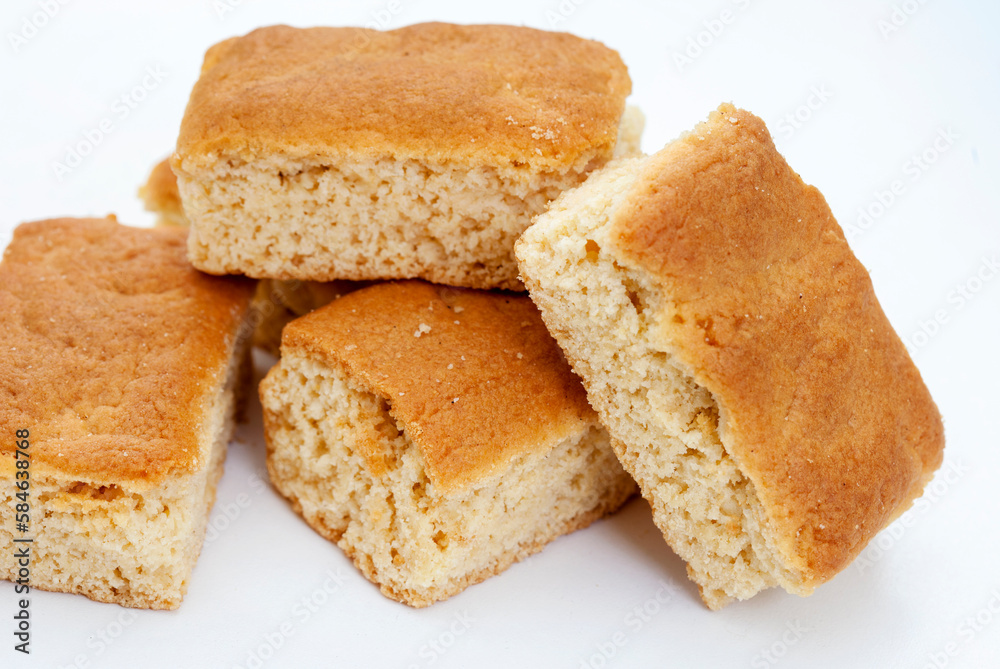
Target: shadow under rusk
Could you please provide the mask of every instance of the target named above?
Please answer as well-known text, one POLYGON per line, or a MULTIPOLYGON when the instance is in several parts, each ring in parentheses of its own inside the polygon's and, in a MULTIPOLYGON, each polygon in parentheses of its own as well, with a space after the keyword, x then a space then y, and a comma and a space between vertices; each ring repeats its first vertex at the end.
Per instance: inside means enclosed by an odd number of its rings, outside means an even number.
POLYGON ((637 495, 630 500, 608 523, 608 528, 624 552, 639 560, 660 578, 666 579, 671 583, 684 592, 684 596, 699 606, 702 606, 697 586, 688 579, 685 562, 671 550, 665 541, 662 534, 653 521, 651 509, 645 499, 637 495))

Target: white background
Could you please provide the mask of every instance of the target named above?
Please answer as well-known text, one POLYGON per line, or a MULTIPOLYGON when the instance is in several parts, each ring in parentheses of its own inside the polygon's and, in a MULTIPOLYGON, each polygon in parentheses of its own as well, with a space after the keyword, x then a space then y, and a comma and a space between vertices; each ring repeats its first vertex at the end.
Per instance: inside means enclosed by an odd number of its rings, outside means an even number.
POLYGON ((135 194, 151 166, 170 151, 203 54, 212 43, 266 24, 399 26, 419 21, 504 22, 572 31, 618 49, 631 70, 635 101, 648 115, 643 148, 652 153, 725 100, 763 116, 792 167, 824 193, 873 279, 880 301, 898 332, 914 347, 914 357, 946 419, 946 464, 922 503, 878 538, 857 563, 805 600, 774 590, 714 614, 702 606, 682 564, 662 542, 641 499, 608 520, 552 543, 544 552, 446 602, 417 611, 383 598, 335 547, 315 534, 258 478, 264 462, 259 415, 237 433, 213 515, 214 526, 224 528, 203 550, 183 605, 177 612, 136 612, 66 594, 32 593, 32 656, 13 652, 14 588, 0 585, 0 667, 225 667, 296 667, 944 667, 1000 667, 1000 531, 998 527, 1000 278, 992 267, 1000 258, 998 139, 1000 132, 1000 5, 994 2, 863 1, 810 3, 777 0, 639 3, 598 0, 472 3, 408 0, 367 2, 69 2, 33 33, 24 20, 40 23, 38 1, 5 2, 0 12, 2 80, 1 244, 18 222, 55 216, 117 214, 125 224, 152 225, 135 194), (58 178, 53 165, 106 118, 111 128, 79 166, 58 178), (141 84, 148 67, 163 73, 133 110, 120 99, 141 84), (311 597, 324 602, 310 612, 300 601, 311 597), (15 46, 11 33, 31 36, 15 46))

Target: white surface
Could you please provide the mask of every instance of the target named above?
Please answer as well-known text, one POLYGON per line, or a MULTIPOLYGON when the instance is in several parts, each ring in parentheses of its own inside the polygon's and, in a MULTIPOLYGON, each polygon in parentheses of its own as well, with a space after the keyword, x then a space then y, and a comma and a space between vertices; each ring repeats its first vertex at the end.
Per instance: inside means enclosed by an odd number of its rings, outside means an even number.
POLYGON ((67 4, 16 51, 9 40, 41 6, 35 1, 5 2, 2 10, 2 142, 0 244, 18 222, 54 216, 116 213, 125 224, 150 225, 134 193, 154 163, 169 152, 204 50, 215 41, 268 24, 359 25, 381 17, 390 28, 418 21, 507 22, 547 28, 560 10, 570 15, 555 27, 602 40, 620 51, 631 70, 635 100, 647 114, 644 150, 654 151, 727 99, 764 117, 793 169, 822 190, 845 229, 897 179, 896 199, 852 244, 871 274, 882 305, 899 333, 919 346, 914 356, 946 419, 946 467, 926 498, 847 570, 805 600, 774 590, 715 614, 702 607, 680 561, 661 541, 643 501, 632 502, 620 515, 553 543, 542 553, 444 603, 419 611, 389 601, 365 581, 336 547, 317 536, 258 478, 264 461, 259 414, 233 445, 213 517, 225 530, 205 546, 183 605, 177 612, 132 611, 64 594, 32 592, 32 656, 12 651, 13 586, 0 585, 0 667, 507 667, 656 666, 705 667, 1000 667, 1000 585, 997 504, 1000 305, 1000 278, 983 263, 1000 261, 998 138, 1000 5, 992 2, 897 2, 899 29, 884 37, 878 26, 895 12, 892 1, 823 3, 720 1, 699 4, 586 1, 460 3, 408 0, 350 5, 346 2, 75 2, 67 4), (52 164, 106 118, 112 129, 81 165, 59 181, 52 164), (127 115, 118 99, 142 82, 148 67, 166 74, 127 115), (680 69, 673 56, 699 37, 706 46, 693 62, 680 69), (718 37, 706 29, 725 10, 731 12, 718 37), (921 170, 911 159, 927 150, 934 163, 921 170), (312 596, 327 601, 310 612, 301 601, 312 596), (798 110, 804 119, 796 129, 783 117, 798 110), (247 660, 253 652, 268 656, 261 666, 247 660))

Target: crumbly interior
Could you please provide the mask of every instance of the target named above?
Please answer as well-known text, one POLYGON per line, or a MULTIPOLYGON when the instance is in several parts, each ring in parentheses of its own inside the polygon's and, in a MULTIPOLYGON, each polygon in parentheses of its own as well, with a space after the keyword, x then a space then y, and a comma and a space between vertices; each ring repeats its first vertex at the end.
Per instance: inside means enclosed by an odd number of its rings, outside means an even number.
MULTIPOLYGON (((201 447, 201 466, 193 472, 170 478, 152 487, 112 481, 90 481, 69 479, 53 474, 30 478, 30 530, 27 535, 16 531, 14 512, 17 501, 13 468, 0 479, 0 543, 6 547, 22 546, 12 542, 15 537, 31 536, 30 588, 82 594, 94 600, 136 608, 175 609, 180 605, 202 545, 210 509, 213 504, 238 406, 237 386, 247 359, 245 346, 232 359, 223 381, 206 413, 199 440, 201 447)), ((18 566, 12 549, 0 553, 0 578, 17 581, 18 566)))
POLYGON ((502 178, 491 168, 468 169, 406 160, 381 159, 367 162, 345 160, 333 165, 316 162, 289 164, 274 160, 237 165, 228 160, 190 178, 179 177, 179 185, 192 226, 189 251, 194 266, 213 273, 240 273, 259 278, 330 280, 419 277, 450 285, 516 288, 516 268, 509 255, 514 243, 531 218, 562 190, 575 186, 587 176, 581 173, 537 175, 523 183, 502 178))
POLYGON ((315 530, 337 544, 353 559, 361 571, 390 597, 419 608, 448 597, 496 573, 541 548, 555 537, 579 528, 618 508, 634 491, 634 484, 617 462, 603 428, 592 426, 544 452, 518 458, 504 471, 456 492, 442 493, 427 476, 421 451, 409 439, 405 427, 394 419, 390 402, 360 387, 340 371, 288 351, 261 387, 268 441, 268 464, 273 484, 315 530), (364 453, 375 454, 376 468, 364 453))
MULTIPOLYGON (((194 174, 179 173, 178 186, 192 227, 188 253, 195 267, 214 274, 234 273, 260 278, 313 280, 419 278, 446 285, 522 290, 512 252, 515 241, 536 215, 562 191, 579 185, 598 164, 597 160, 562 172, 502 174, 492 167, 468 167, 424 161, 389 158, 297 161, 274 156, 249 163, 225 158, 194 174)), ((642 123, 641 113, 629 111, 621 127, 621 152, 637 152, 642 123)))
POLYGON ((588 398, 609 430, 616 453, 652 507, 654 519, 670 546, 687 562, 689 577, 699 585, 705 603, 715 610, 736 599, 747 599, 761 590, 789 580, 761 531, 759 504, 752 487, 726 449, 719 435, 720 411, 714 399, 672 356, 658 331, 665 297, 640 272, 623 266, 615 259, 608 236, 610 219, 637 176, 644 159, 632 158, 612 163, 580 189, 563 197, 525 235, 517 249, 524 279, 547 324, 587 388, 588 398))

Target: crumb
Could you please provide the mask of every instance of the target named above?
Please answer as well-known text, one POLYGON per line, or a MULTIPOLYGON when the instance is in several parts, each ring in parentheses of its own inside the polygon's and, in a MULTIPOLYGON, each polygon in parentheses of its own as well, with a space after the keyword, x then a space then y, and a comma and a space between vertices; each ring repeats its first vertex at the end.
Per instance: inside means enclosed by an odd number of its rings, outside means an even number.
POLYGON ((417 331, 414 332, 414 336, 418 338, 423 334, 427 333, 431 331, 431 327, 425 324, 426 323, 421 323, 418 327, 417 331))
POLYGON ((550 129, 544 128, 537 126, 530 126, 530 130, 532 131, 532 139, 544 139, 551 140, 556 137, 555 133, 550 129))

